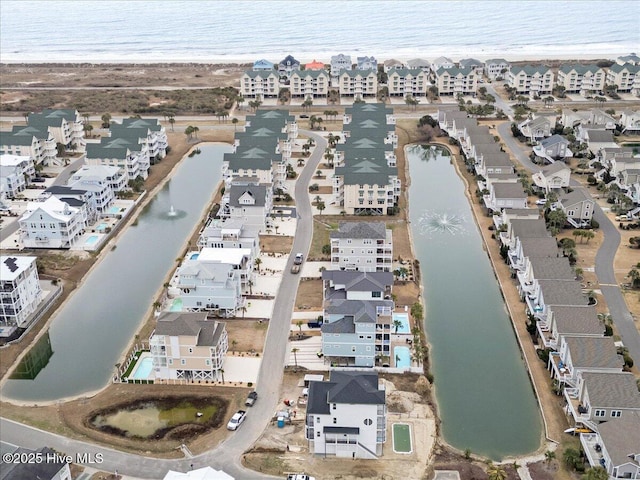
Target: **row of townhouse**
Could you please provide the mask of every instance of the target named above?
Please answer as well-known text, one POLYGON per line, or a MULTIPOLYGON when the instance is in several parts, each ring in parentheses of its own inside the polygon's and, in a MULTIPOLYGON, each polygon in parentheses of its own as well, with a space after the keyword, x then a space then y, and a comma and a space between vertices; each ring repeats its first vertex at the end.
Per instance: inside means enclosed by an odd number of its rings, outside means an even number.
MULTIPOLYGON (((323 323, 321 328, 323 357, 335 367, 361 367, 367 368, 390 363, 392 322, 394 303, 391 294, 394 279, 390 269, 393 254, 392 233, 383 222, 341 222, 337 231, 330 235, 332 261, 330 269, 323 272, 323 323)), ((306 437, 314 454, 351 458, 377 458, 381 455, 386 438, 386 404, 385 391, 375 372, 331 370, 329 381, 310 382, 305 425, 306 437)))
POLYGON ((68 109, 46 109, 39 113, 30 113, 27 117, 27 126, 13 126, 12 131, 0 131, 0 154, 5 154, 30 157, 36 165, 48 166, 61 164, 61 160, 57 158, 58 150, 56 145, 61 144, 66 148, 80 151, 84 150, 85 145, 84 134, 84 126, 79 114, 76 110, 68 109))
POLYGON ((526 305, 526 312, 535 320, 539 344, 550 351, 548 369, 557 387, 562 390, 566 403, 565 410, 570 417, 575 429, 587 429, 590 433, 581 435, 582 446, 592 466, 603 466, 612 478, 629 478, 629 472, 640 473, 637 455, 621 461, 622 453, 637 452, 640 445, 633 435, 623 441, 611 442, 608 433, 610 424, 620 425, 628 422, 638 426, 640 410, 640 396, 633 374, 623 371, 624 362, 612 337, 605 337, 605 325, 598 317, 595 307, 590 306, 567 259, 560 253, 555 239, 549 235, 544 221, 534 209, 505 209, 495 221, 497 226, 506 226, 499 239, 507 252, 507 259, 518 283, 518 290, 526 305))
POLYGON ((157 119, 128 118, 123 120, 121 124, 112 122, 109 128, 109 135, 101 138, 99 142, 87 142, 85 162, 88 165, 115 166, 121 168, 125 174, 127 183, 140 178, 144 180, 148 177, 150 166, 166 156, 166 150, 168 145, 166 131, 157 119))
POLYGON ((291 158, 291 146, 297 135, 297 125, 293 116, 282 110, 266 111, 258 110, 255 115, 247 117, 245 132, 236 132, 233 152, 224 156, 222 173, 225 189, 217 217, 210 216, 200 233, 196 250, 188 251, 170 282, 171 311, 161 313, 154 331, 149 340, 155 378, 194 381, 217 381, 221 379, 229 341, 225 323, 208 317, 212 314, 221 317, 234 317, 246 306, 246 298, 255 283, 254 263, 259 254, 259 234, 267 229, 274 190, 284 188, 287 161, 291 158))
POLYGON ((346 214, 387 215, 395 210, 402 189, 397 170, 395 151, 397 144, 397 136, 395 132, 395 118, 392 110, 382 104, 356 104, 345 110, 341 139, 345 142, 337 144, 334 152, 335 164, 333 179, 333 202, 344 210, 346 214))
POLYGON ((110 167, 85 165, 71 176, 65 185, 55 185, 48 188, 35 200, 27 203, 27 207, 18 221, 20 228, 20 239, 25 248, 69 249, 78 245, 87 227, 103 217, 112 216, 109 210, 113 203, 118 192, 126 188, 126 176, 121 168, 114 166, 110 167))

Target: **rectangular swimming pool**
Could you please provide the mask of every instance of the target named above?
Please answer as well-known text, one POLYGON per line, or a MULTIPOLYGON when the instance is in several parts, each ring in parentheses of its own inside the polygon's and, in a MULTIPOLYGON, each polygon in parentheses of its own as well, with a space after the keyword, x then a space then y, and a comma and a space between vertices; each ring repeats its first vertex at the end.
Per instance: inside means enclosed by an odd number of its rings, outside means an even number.
POLYGON ((407 313, 393 313, 392 318, 394 322, 397 320, 403 324, 398 327, 397 332, 394 324, 392 322, 392 333, 405 334, 411 333, 410 332, 409 318, 407 313))
POLYGON ((111 208, 107 211, 112 214, 117 214, 121 212, 121 208, 119 207, 109 207, 111 208))
POLYGON ((92 245, 96 244, 99 238, 97 235, 92 235, 86 239, 85 244, 86 245, 92 245))
POLYGON ((104 223, 100 223, 96 228, 97 230, 101 232, 105 230, 108 226, 108 224, 104 223))
POLYGON ((395 346, 394 349, 395 367, 398 368, 411 367, 411 358, 410 351, 409 347, 401 346, 395 346))
POLYGON ((138 380, 144 380, 148 379, 153 369, 153 358, 149 356, 142 358, 138 361, 138 364, 132 373, 131 378, 138 380))

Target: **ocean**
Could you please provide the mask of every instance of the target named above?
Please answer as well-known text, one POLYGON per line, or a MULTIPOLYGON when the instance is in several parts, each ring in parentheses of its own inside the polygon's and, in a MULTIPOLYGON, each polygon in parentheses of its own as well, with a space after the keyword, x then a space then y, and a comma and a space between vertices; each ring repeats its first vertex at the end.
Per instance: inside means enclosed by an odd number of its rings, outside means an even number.
POLYGON ((261 57, 277 63, 288 53, 305 62, 315 59, 327 62, 332 54, 343 53, 355 56, 373 55, 380 59, 421 57, 430 60, 443 55, 457 60, 464 57, 521 59, 534 58, 608 58, 640 51, 640 4, 637 0, 587 1, 517 1, 313 1, 182 1, 148 0, 110 1, 2 0, 0 10, 0 62, 251 62, 261 57))

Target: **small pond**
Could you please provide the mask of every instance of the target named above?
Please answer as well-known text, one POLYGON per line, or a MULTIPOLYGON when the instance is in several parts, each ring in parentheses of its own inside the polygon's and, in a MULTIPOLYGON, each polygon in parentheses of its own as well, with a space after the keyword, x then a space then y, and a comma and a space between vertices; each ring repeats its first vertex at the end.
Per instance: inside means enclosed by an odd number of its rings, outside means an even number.
POLYGON ((219 427, 225 414, 227 405, 224 400, 216 398, 195 398, 191 399, 175 398, 145 399, 128 404, 117 405, 106 410, 92 413, 88 422, 89 426, 110 434, 129 438, 150 439, 159 439, 163 438, 178 439, 206 432, 210 429, 219 427))

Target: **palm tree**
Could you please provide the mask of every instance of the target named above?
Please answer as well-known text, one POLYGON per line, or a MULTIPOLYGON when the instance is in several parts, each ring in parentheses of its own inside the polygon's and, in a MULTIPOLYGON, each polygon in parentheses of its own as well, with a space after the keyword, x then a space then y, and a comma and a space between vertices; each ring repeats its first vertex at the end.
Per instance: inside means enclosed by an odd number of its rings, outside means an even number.
POLYGON ((90 124, 85 124, 84 128, 86 133, 89 138, 91 137, 91 133, 94 127, 90 124))
POLYGON ((242 313, 242 317, 244 320, 245 316, 247 310, 247 307, 244 305, 242 305, 239 309, 242 313))
POLYGON ((199 127, 195 126, 191 128, 193 129, 193 135, 194 133, 196 140, 198 137, 197 132, 199 131, 199 127))
POLYGON ((596 467, 588 469, 585 476, 584 475, 585 480, 608 480, 609 476, 607 470, 601 466, 596 467))
POLYGON ((262 262, 263 261, 259 258, 256 258, 254 261, 254 265, 255 265, 259 273, 260 271, 260 266, 262 262))
POLYGON ((327 149, 324 156, 325 160, 327 160, 327 164, 331 167, 333 167, 333 164, 334 156, 329 149, 327 149))
POLYGON ((401 321, 397 318, 393 320, 393 324, 395 331, 396 335, 397 333, 399 328, 403 325, 402 321, 401 321))
POLYGON ((189 125, 189 126, 186 127, 184 132, 187 136, 188 140, 191 140, 193 133, 193 129, 194 127, 189 125))
POLYGON ((496 465, 492 463, 489 466, 487 470, 488 478, 490 480, 507 480, 507 473, 501 465, 496 465))
POLYGON ((293 356, 294 354, 294 360, 295 366, 296 372, 298 367, 297 360, 297 353, 299 350, 298 348, 294 347, 292 350, 293 356))
POLYGON ((296 325, 299 329, 299 333, 301 336, 302 332, 302 328, 303 322, 301 320, 297 320, 296 323, 296 325))
POLYGON ((106 113, 101 116, 102 122, 102 128, 109 128, 111 119, 112 118, 110 114, 108 113, 106 113))
POLYGON ((589 240, 595 237, 595 233, 593 231, 589 230, 585 230, 583 235, 587 240, 587 245, 589 242, 589 240))
POLYGON ((232 352, 235 353, 235 350, 238 342, 236 340, 232 340, 231 343, 232 348, 232 352))
POLYGON ((220 369, 219 371, 221 375, 222 380, 222 384, 225 384, 224 375, 224 369, 220 369))
POLYGON ((322 214, 322 212, 326 207, 324 202, 320 202, 316 204, 316 208, 317 208, 321 216, 322 214))
POLYGON ((241 95, 240 94, 237 98, 236 102, 239 109, 242 109, 242 105, 244 104, 245 100, 245 98, 241 95))
POLYGON ((231 121, 234 126, 234 133, 237 129, 237 125, 239 121, 237 118, 233 117, 231 121))
POLYGON ((563 459, 566 466, 573 469, 581 462, 581 458, 580 453, 578 450, 571 448, 567 448, 563 454, 563 459))
POLYGON ((168 120, 171 126, 172 133, 174 130, 174 125, 176 121, 175 119, 175 115, 171 113, 168 116, 168 120))
POLYGON ((556 457, 556 456, 555 452, 551 450, 547 450, 544 455, 545 457, 545 462, 547 465, 548 466, 556 457))

